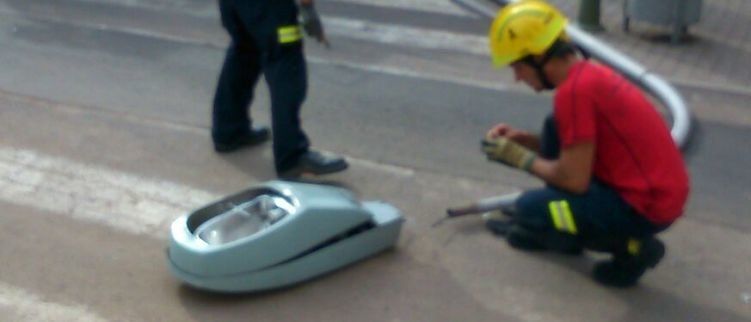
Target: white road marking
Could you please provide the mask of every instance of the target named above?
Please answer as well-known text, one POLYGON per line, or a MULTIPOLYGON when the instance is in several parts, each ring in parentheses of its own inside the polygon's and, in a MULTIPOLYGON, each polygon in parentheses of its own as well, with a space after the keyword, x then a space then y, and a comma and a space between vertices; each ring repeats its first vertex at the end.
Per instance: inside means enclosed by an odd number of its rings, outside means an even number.
MULTIPOLYGON (((485 36, 409 26, 392 24, 386 24, 364 20, 330 16, 323 16, 322 20, 328 34, 340 37, 395 45, 415 48, 448 50, 485 56, 488 54, 487 40, 485 36)), ((58 17, 47 15, 36 17, 47 21, 65 24, 94 30, 118 32, 140 36, 196 45, 208 45, 222 48, 226 47, 226 40, 222 38, 213 38, 199 39, 192 35, 180 34, 180 30, 161 30, 147 29, 137 26, 120 24, 116 22, 106 23, 79 20, 73 21, 58 17)), ((7 12, 0 10, 0 12, 8 14, 7 12)))
POLYGON ((482 79, 473 79, 457 77, 443 76, 439 74, 427 73, 415 70, 408 66, 400 66, 396 63, 392 64, 386 63, 368 64, 368 65, 336 59, 336 60, 307 56, 306 60, 311 63, 325 65, 345 67, 363 71, 372 72, 388 75, 414 78, 418 79, 444 82, 478 88, 502 91, 507 91, 512 88, 499 82, 494 83, 486 81, 482 79))
POLYGON ((79 163, 62 158, 47 155, 29 150, 10 148, 0 148, 0 199, 19 205, 32 207, 83 220, 103 224, 121 231, 137 234, 147 234, 160 238, 166 238, 169 225, 176 217, 218 198, 217 194, 165 181, 144 178, 104 168, 79 163))
MULTIPOLYGON (((336 2, 356 3, 371 6, 414 10, 465 16, 469 14, 454 4, 449 0, 337 0, 336 2)), ((127 5, 133 7, 160 9, 169 7, 169 3, 165 4, 164 1, 142 0, 95 0, 99 3, 106 2, 116 5, 127 5)), ((321 2, 328 0, 315 0, 321 2)))
MULTIPOLYGON (((462 52, 475 55, 488 56, 487 39, 481 36, 413 27, 376 23, 367 21, 325 16, 324 20, 329 34, 348 38, 414 48, 462 52)), ((392 75, 445 82, 480 88, 503 91, 507 91, 511 87, 499 82, 495 83, 480 79, 449 75, 433 72, 394 62, 372 62, 367 64, 339 59, 331 59, 309 55, 305 59, 312 63, 347 67, 353 69, 392 75)), ((83 23, 75 23, 89 28, 116 31, 147 37, 195 45, 209 46, 217 48, 226 48, 226 41, 217 39, 202 40, 158 31, 138 29, 130 27, 118 27, 106 25, 87 25, 83 23)), ((488 69, 491 65, 488 57, 488 69)))
POLYGON ((103 322, 107 320, 89 311, 86 307, 75 305, 68 305, 46 301, 38 296, 27 291, 0 282, 0 311, 6 314, 10 310, 10 316, 4 314, 3 321, 44 321, 75 322, 103 322))
POLYGON ((355 3, 373 6, 415 10, 421 11, 456 15, 463 16, 467 16, 471 15, 461 8, 454 4, 449 0, 340 0, 343 2, 355 3))
POLYGON ((378 23, 364 20, 327 16, 322 17, 328 34, 341 37, 396 45, 400 46, 427 49, 449 50, 485 56, 489 54, 488 46, 486 37, 477 35, 400 25, 378 23))
MULTIPOLYGON (((220 198, 218 194, 167 181, 150 179, 105 168, 76 162, 68 159, 46 155, 32 150, 0 147, 0 199, 10 203, 34 208, 80 220, 102 224, 120 231, 135 234, 143 234, 162 239, 166 239, 171 222, 178 217, 220 198)), ((397 175, 408 177, 414 176, 414 170, 361 159, 349 158, 353 164, 397 175)))
POLYGON ((367 168, 389 173, 392 175, 402 176, 403 177, 411 177, 415 175, 415 171, 412 169, 395 165, 393 165, 365 159, 354 158, 349 156, 346 157, 350 163, 367 168))
MULTIPOLYGON (((328 34, 339 37, 406 47, 433 50, 443 50, 482 56, 487 57, 488 53, 486 37, 480 35, 460 33, 408 26, 378 23, 369 21, 330 16, 322 18, 328 34)), ((472 78, 433 72, 396 63, 380 62, 366 64, 339 59, 332 60, 320 57, 307 56, 308 61, 314 63, 348 67, 350 68, 392 75, 413 77, 422 79, 435 80, 476 87, 498 90, 508 90, 509 86, 499 83, 488 84, 489 82, 472 78)), ((48 15, 40 15, 35 18, 53 22, 62 23, 85 28, 110 32, 118 32, 145 37, 192 45, 206 46, 223 49, 227 47, 227 40, 219 37, 210 38, 202 38, 191 35, 181 34, 179 30, 164 30, 146 29, 135 26, 82 21, 72 21, 48 15)), ((3 14, 9 12, 0 10, 3 14)))

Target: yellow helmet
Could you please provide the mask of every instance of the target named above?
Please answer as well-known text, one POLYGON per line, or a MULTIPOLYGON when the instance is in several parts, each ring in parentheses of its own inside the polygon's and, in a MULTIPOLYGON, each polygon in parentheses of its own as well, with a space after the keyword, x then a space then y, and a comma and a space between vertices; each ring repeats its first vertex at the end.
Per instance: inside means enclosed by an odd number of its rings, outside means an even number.
POLYGON ((567 24, 567 18, 554 7, 544 1, 536 0, 521 0, 508 5, 500 10, 492 24, 489 33, 489 43, 492 60, 496 67, 502 67, 529 55, 539 55, 545 53, 557 39, 561 37, 567 24))

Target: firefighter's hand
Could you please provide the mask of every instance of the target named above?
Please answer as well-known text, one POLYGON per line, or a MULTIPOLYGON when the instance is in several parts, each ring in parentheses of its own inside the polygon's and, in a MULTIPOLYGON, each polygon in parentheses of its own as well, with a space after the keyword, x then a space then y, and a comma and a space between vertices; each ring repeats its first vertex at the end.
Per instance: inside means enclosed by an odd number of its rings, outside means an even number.
POLYGON ((330 46, 325 34, 320 18, 312 2, 308 2, 306 3, 301 3, 300 7, 300 11, 301 21, 303 28, 308 35, 314 38, 319 42, 324 44, 327 48, 330 46))
POLYGON ((509 125, 505 123, 499 123, 489 130, 486 134, 486 139, 493 139, 497 137, 508 137, 513 139, 513 135, 514 137, 519 131, 515 129, 509 125))
POLYGON ((505 137, 498 137, 494 138, 486 138, 482 140, 482 150, 490 160, 496 161, 517 168, 527 171, 530 171, 533 162, 537 155, 532 151, 525 147, 505 137))
POLYGON ((486 134, 485 139, 492 140, 498 137, 502 137, 507 138, 533 151, 539 150, 539 137, 528 132, 517 129, 505 123, 499 123, 489 130, 486 134))

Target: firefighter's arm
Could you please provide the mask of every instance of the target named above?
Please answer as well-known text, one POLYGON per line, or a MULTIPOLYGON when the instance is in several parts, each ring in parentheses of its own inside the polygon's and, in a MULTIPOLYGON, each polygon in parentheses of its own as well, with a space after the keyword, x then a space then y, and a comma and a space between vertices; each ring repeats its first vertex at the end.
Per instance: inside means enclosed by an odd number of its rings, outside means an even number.
POLYGON ((591 180, 594 156, 595 150, 593 142, 583 142, 561 149, 560 157, 556 160, 548 160, 540 158, 535 158, 528 171, 541 178, 547 183, 552 185, 560 189, 574 193, 583 193, 587 191, 591 180))

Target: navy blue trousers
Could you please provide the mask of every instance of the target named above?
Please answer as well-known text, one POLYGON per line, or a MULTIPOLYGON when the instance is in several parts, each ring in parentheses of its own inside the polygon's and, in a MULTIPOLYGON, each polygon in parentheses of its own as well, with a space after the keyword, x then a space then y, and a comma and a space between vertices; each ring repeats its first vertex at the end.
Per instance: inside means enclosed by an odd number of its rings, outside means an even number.
POLYGON ((299 156, 308 150, 309 141, 301 126, 299 115, 301 106, 305 98, 307 87, 307 73, 302 44, 302 40, 284 43, 280 41, 280 33, 279 28, 298 25, 297 17, 298 11, 294 0, 219 0, 222 24, 231 37, 219 78, 213 103, 212 124, 212 139, 216 142, 228 142, 248 132, 252 122, 248 112, 253 101, 254 91, 259 78, 262 72, 269 88, 271 105, 273 140, 273 151, 276 171, 281 172, 294 166, 299 156))

